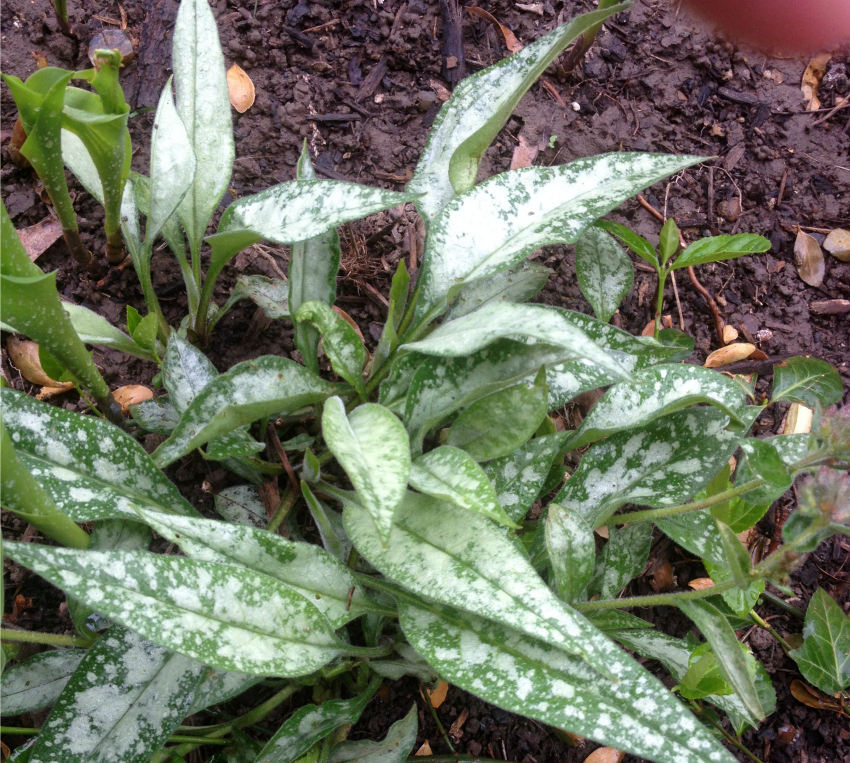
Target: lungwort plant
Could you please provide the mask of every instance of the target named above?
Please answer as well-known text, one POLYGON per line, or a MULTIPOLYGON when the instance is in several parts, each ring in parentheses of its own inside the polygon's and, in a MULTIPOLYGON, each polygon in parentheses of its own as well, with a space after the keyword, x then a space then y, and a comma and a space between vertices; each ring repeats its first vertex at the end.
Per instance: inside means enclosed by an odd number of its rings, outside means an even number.
MULTIPOLYGON (((701 160, 697 157, 618 153, 508 172, 475 184, 479 160, 524 92, 568 44, 626 5, 607 6, 558 28, 507 60, 462 82, 440 113, 406 194, 316 179, 305 150, 295 180, 233 203, 207 238, 206 226, 229 180, 233 150, 221 49, 207 0, 182 0, 174 35, 174 83, 165 88, 156 116, 150 178, 129 174, 122 197, 121 228, 152 305, 157 341, 135 316, 133 339, 76 310, 69 316, 84 342, 114 346, 137 353, 160 363, 166 395, 133 407, 137 429, 168 436, 151 456, 127 430, 95 416, 80 416, 4 388, 2 398, 2 502, 62 545, 6 542, 5 554, 64 590, 77 634, 67 637, 3 629, 4 653, 20 640, 57 646, 9 668, 3 680, 3 712, 12 715, 52 706, 51 714, 22 758, 37 763, 174 761, 200 747, 219 763, 403 761, 418 735, 415 707, 377 743, 345 739, 384 678, 443 679, 507 710, 661 763, 732 763, 723 744, 770 715, 776 698, 765 670, 736 638, 768 582, 787 592, 787 573, 826 536, 848 532, 849 416, 825 408, 841 401, 841 378, 829 364, 803 357, 776 366, 771 397, 760 401, 743 380, 679 362, 690 352, 687 337, 671 332, 638 339, 606 323, 631 277, 628 260, 599 219, 638 191, 701 160), (340 224, 412 200, 427 223, 426 252, 413 289, 403 262, 394 276, 384 332, 371 358, 355 330, 333 310, 340 224), (246 296, 294 324, 304 365, 272 355, 240 364, 220 375, 195 344, 220 314, 210 302, 216 276, 235 253, 261 239, 292 245, 288 283, 243 279, 227 305, 246 296), (619 593, 643 570, 656 532, 703 559, 715 585, 702 590, 624 599, 619 593), (598 317, 525 302, 545 284, 548 269, 525 260, 533 251, 553 243, 578 243, 583 287, 598 317), (150 255, 158 234, 172 246, 186 274, 194 333, 165 326, 150 290, 150 255), (240 475, 242 482, 215 495, 219 520, 202 517, 161 471, 196 452, 240 475), (785 524, 785 545, 755 565, 738 537, 803 473, 801 504, 785 524), (765 407, 791 401, 818 409, 813 433, 758 439, 748 433, 765 407), (678 607, 703 636, 675 640, 624 609, 657 605, 678 607), (212 726, 180 726, 187 717, 260 685, 266 699, 240 718, 218 713, 212 726), (245 732, 306 686, 315 700, 294 711, 269 739, 258 741, 245 732), (584 391, 606 390, 576 431, 559 431, 550 414, 584 391), (673 693, 616 643, 661 662, 678 684, 673 693), (149 553, 153 531, 183 553, 149 553), (267 507, 276 475, 287 481, 283 496, 267 507), (205 278, 199 279, 202 242, 212 249, 205 278), (319 376, 319 343, 334 375, 319 376), (610 537, 599 552, 593 530, 606 526, 610 537), (581 463, 566 480, 565 455, 581 463), (530 520, 529 509, 539 500, 543 514, 530 520), (75 523, 94 523, 90 536, 75 523), (148 218, 142 237, 138 209, 148 218)), ((828 692, 848 685, 847 616, 820 593, 806 617, 805 642, 793 655, 808 679, 828 692)), ((11 315, 20 331, 36 330, 41 307, 30 322, 11 315)), ((738 255, 740 247, 722 243, 714 257, 738 255)), ((10 272, 22 289, 36 277, 10 272)), ((661 242, 661 263, 666 267, 671 245, 661 242)))

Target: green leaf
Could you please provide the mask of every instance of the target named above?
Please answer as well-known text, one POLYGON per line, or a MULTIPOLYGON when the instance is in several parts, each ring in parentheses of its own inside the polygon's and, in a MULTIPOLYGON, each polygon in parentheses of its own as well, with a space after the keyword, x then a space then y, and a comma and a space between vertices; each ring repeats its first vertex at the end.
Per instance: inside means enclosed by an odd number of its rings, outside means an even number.
POLYGON ((754 253, 764 252, 770 249, 770 242, 762 236, 754 234, 738 234, 734 235, 722 235, 701 239, 689 245, 673 263, 673 270, 736 258, 754 253))
POLYGON ((130 411, 134 423, 146 431, 163 435, 170 435, 179 421, 180 416, 169 401, 168 396, 164 396, 157 398, 149 399, 130 406, 130 411))
POLYGON ((802 647, 792 651, 791 655, 808 681, 829 695, 843 691, 850 685, 850 619, 836 602, 822 589, 818 587, 807 609, 803 632, 804 640, 802 647))
POLYGON ((582 293, 591 305, 597 318, 607 323, 630 291, 634 280, 634 269, 631 261, 616 242, 613 237, 596 227, 589 227, 576 243, 575 260, 577 279, 582 293))
POLYGON ((436 118, 408 189, 412 192, 428 194, 418 203, 420 213, 427 223, 458 194, 468 190, 474 185, 480 160, 487 148, 507 121, 522 96, 552 62, 571 42, 611 15, 627 8, 628 3, 585 14, 556 29, 512 56, 458 83, 451 98, 444 104, 436 118))
POLYGON ((177 211, 185 229, 193 252, 198 251, 211 217, 228 186, 235 152, 231 118, 231 110, 223 56, 215 20, 207 0, 181 1, 174 27, 172 61, 177 99, 176 110, 184 126, 189 149, 197 161, 197 172, 177 211))
POLYGON ((0 683, 0 708, 3 716, 9 717, 31 712, 52 706, 86 654, 84 650, 67 650, 63 649, 39 653, 14 665, 3 673, 2 683, 0 683))
POLYGON ((836 368, 827 362, 808 357, 794 357, 787 359, 774 367, 774 379, 771 402, 782 400, 790 400, 813 408, 819 405, 824 408, 841 402, 843 391, 843 382, 836 368))
POLYGON ((366 506, 383 544, 387 543, 393 524, 393 517, 404 495, 410 472, 410 459, 408 435, 400 421, 387 409, 380 405, 363 404, 346 416, 344 404, 337 396, 326 401, 322 419, 322 431, 327 445, 345 471, 366 506))
POLYGON ((292 714, 263 748, 257 759, 265 763, 293 763, 304 754, 316 743, 343 725, 356 723, 370 700, 381 683, 380 679, 373 679, 368 688, 358 696, 349 700, 329 700, 317 706, 307 704, 292 714))
POLYGON ((595 562, 595 543, 592 529, 576 514, 553 502, 549 505, 545 525, 545 540, 551 569, 554 574, 557 594, 565 601, 569 603, 580 598, 584 592, 593 574, 595 562))
POLYGON ((170 402, 179 415, 184 414, 192 402, 212 380, 218 377, 218 372, 212 363, 201 351, 179 336, 177 332, 172 332, 161 368, 163 385, 168 393, 170 402))
POLYGON ((622 589, 644 569, 648 560, 652 539, 652 528, 650 523, 635 523, 619 529, 609 528, 610 536, 596 564, 593 576, 588 585, 589 594, 600 593, 603 599, 615 599, 622 589))
POLYGON ((659 266, 658 254, 650 242, 641 236, 633 232, 628 228, 618 223, 604 219, 596 221, 595 227, 605 231, 619 238, 629 249, 648 263, 657 270, 659 266))
POLYGON ((260 675, 295 676, 313 672, 336 656, 351 650, 336 639, 329 621, 306 598, 275 579, 245 568, 140 552, 117 551, 105 552, 75 550, 7 542, 4 553, 105 615, 162 646, 221 669, 260 675))
POLYGON ((262 676, 251 675, 237 672, 219 670, 205 666, 205 672, 196 690, 192 704, 185 714, 188 716, 214 705, 220 704, 243 693, 263 680, 262 676))
POLYGON ((665 222, 660 233, 659 244, 659 251, 662 264, 666 264, 678 251, 680 243, 680 233, 674 218, 668 218, 665 222))
POLYGON ((159 534, 178 545, 190 559, 242 567, 270 576, 298 592, 313 604, 336 629, 367 611, 369 603, 359 589, 349 569, 338 560, 316 545, 291 541, 262 529, 240 524, 228 524, 217 520, 197 519, 172 521, 172 517, 158 512, 139 510, 139 516, 159 534))
POLYGON ((408 390, 415 373, 426 361, 424 357, 415 353, 398 354, 391 365, 389 373, 379 387, 379 403, 402 415, 405 409, 408 390))
POLYGON ((237 485, 222 490, 214 496, 214 500, 216 511, 229 522, 244 525, 251 527, 264 528, 268 521, 265 508, 259 495, 257 488, 252 485, 237 485))
POLYGON ((33 763, 60 760, 64 763, 84 763, 90 761, 109 763, 145 763, 162 746, 184 718, 204 669, 202 665, 184 656, 170 652, 123 628, 113 627, 90 649, 58 699, 49 718, 42 728, 31 756, 33 763))
POLYGON ((326 551, 345 564, 349 562, 352 546, 344 530, 341 515, 328 507, 325 503, 316 498, 308 484, 302 480, 301 488, 311 514, 318 529, 324 547, 326 551))
POLYGON ((225 314, 233 305, 242 300, 249 299, 262 309, 263 313, 270 319, 290 318, 290 312, 288 303, 289 283, 283 280, 270 278, 260 275, 240 275, 232 292, 226 303, 216 316, 216 323, 219 319, 218 314, 225 314))
POLYGON ((742 485, 756 478, 764 480, 763 485, 743 494, 749 503, 768 504, 780 497, 790 488, 793 478, 775 446, 769 442, 755 438, 748 438, 742 441, 736 472, 736 485, 742 485))
POLYGON ((618 684, 596 675, 578 659, 502 624, 444 606, 424 603, 417 605, 404 601, 400 603, 400 621, 406 636, 417 650, 447 681, 505 709, 660 763, 731 763, 735 760, 659 681, 605 639, 611 672, 619 678, 618 684))
POLYGON ((486 461, 507 455, 527 441, 535 432, 548 412, 548 390, 545 381, 545 369, 541 369, 533 384, 520 383, 477 400, 456 419, 449 432, 448 444, 465 451, 477 461, 486 461))
POLYGON ((491 276, 517 263, 542 246, 559 243, 574 243, 594 221, 644 188, 701 160, 697 157, 626 153, 615 153, 580 159, 558 167, 529 167, 496 175, 448 203, 431 222, 418 283, 419 295, 414 326, 422 326, 444 311, 449 300, 466 283, 491 276))
POLYGON ((408 492, 396 514, 389 542, 385 547, 377 534, 366 510, 354 502, 346 502, 344 513, 345 528, 358 551, 379 571, 417 594, 467 611, 517 629, 568 653, 582 656, 599 674, 609 675, 611 647, 581 616, 558 599, 546 586, 531 566, 525 554, 495 525, 486 518, 427 496, 408 492), (456 581, 454 585, 445 585, 446 580, 456 581))
POLYGON ((565 446, 574 449, 627 429, 634 429, 656 419, 697 403, 708 403, 724 412, 735 422, 739 421, 746 398, 741 388, 730 379, 710 369, 685 365, 661 365, 635 372, 635 382, 622 382, 608 390, 592 409, 578 430, 565 446))
POLYGON ((143 359, 156 362, 156 356, 149 348, 139 344, 126 334, 110 324, 105 318, 84 307, 63 302, 62 306, 67 314, 75 331, 81 340, 87 344, 111 348, 143 359))
POLYGON ((383 740, 379 742, 375 742, 367 740, 342 742, 333 748, 328 758, 328 763, 403 763, 412 752, 416 741, 418 729, 418 707, 414 704, 406 716, 392 725, 383 740))
POLYGON ((542 489, 554 460, 558 454, 565 437, 563 433, 534 438, 511 454, 482 465, 483 470, 493 485, 499 502, 513 522, 519 522, 523 519, 542 489))
POLYGON ((752 581, 750 575, 752 568, 749 552, 732 529, 720 520, 715 519, 716 525, 724 550, 725 560, 730 575, 740 590, 748 590, 752 581))
POLYGON ((150 213, 147 218, 145 237, 146 246, 151 247, 155 237, 175 211, 193 184, 196 170, 196 159, 193 146, 183 122, 174 105, 172 94, 172 80, 170 76, 161 95, 155 116, 151 143, 150 176, 150 213))
POLYGON ((129 435, 103 420, 89 416, 82 416, 37 401, 21 393, 6 389, 0 391, 4 423, 15 443, 16 452, 25 465, 60 508, 78 522, 107 518, 127 518, 138 521, 133 507, 151 507, 163 512, 193 516, 198 514, 153 462, 138 442, 129 435))
POLYGON ((656 520, 656 524, 663 533, 685 549, 698 556, 706 563, 724 565, 724 552, 717 530, 715 520, 708 510, 700 510, 656 520))
POLYGON ((323 336, 322 346, 330 360, 334 371, 354 387, 363 401, 367 399, 363 378, 363 368, 366 358, 366 351, 362 341, 353 327, 325 303, 313 300, 304 304, 297 310, 296 321, 312 323, 323 336))
POLYGON ((716 658, 710 648, 709 644, 705 643, 698 646, 690 655, 688 669, 678 688, 679 694, 688 699, 699 699, 714 695, 722 696, 730 694, 734 691, 723 676, 716 658))
POLYGON ((265 356, 254 360, 240 363, 208 383, 187 408, 170 439, 163 443, 153 454, 155 461, 163 467, 219 435, 266 416, 290 413, 302 407, 322 400, 332 394, 332 387, 303 367, 290 360, 273 356, 265 356))
POLYGON ((410 276, 405 265, 403 257, 398 262, 396 272, 393 277, 389 298, 389 305, 386 320, 371 366, 371 375, 385 363, 398 344, 398 338, 397 331, 400 327, 404 312, 409 298, 410 276))
POLYGON ((62 128, 61 135, 62 158, 64 163, 85 189, 91 195, 102 205, 104 204, 104 196, 103 187, 96 167, 86 146, 78 136, 69 130, 62 128))
POLYGON ((501 302, 522 303, 533 297, 542 290, 553 270, 539 263, 531 261, 524 261, 513 267, 502 271, 489 278, 471 282, 461 290, 452 303, 445 318, 445 322, 462 317, 490 302, 501 302))
POLYGON ((612 610, 599 610, 588 612, 588 618, 594 626, 603 631, 616 631, 624 629, 632 629, 636 628, 640 629, 653 628, 652 624, 641 618, 622 610, 610 609, 612 610))
POLYGON ((734 631, 722 613, 712 604, 704 600, 678 602, 678 606, 697 626, 706 638, 718 660, 723 675, 735 691, 750 715, 756 719, 763 720, 765 713, 746 660, 734 631))
POLYGON ((579 515, 593 528, 604 524, 617 509, 630 502, 657 508, 682 504, 703 488, 716 473, 723 469, 739 443, 739 434, 727 430, 728 417, 718 410, 706 407, 683 410, 645 424, 636 429, 615 433, 603 442, 595 444, 587 451, 578 467, 554 500, 579 515))
POLYGON ((411 464, 409 484, 421 492, 450 502, 462 508, 479 513, 503 525, 516 529, 521 526, 511 520, 499 504, 495 490, 493 486, 482 469, 468 453, 455 447, 443 446, 413 460, 411 464))
MULTIPOLYGON (((759 598, 765 589, 765 580, 755 580, 750 582, 743 588, 736 588, 722 592, 722 599, 738 617, 746 617, 747 613, 755 606, 759 598)), ((733 579, 732 573, 725 562, 717 563, 705 558, 703 563, 711 579, 718 584, 733 579)))

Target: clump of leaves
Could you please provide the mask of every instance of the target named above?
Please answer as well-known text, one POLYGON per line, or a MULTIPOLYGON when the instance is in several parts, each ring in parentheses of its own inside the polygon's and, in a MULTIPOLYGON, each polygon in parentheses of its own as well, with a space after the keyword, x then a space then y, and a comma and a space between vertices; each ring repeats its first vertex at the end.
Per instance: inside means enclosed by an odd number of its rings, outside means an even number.
MULTIPOLYGON (((439 114, 407 194, 316 179, 305 149, 296 179, 230 205, 213 236, 203 234, 229 178, 232 149, 223 66, 214 20, 205 0, 183 0, 174 34, 177 106, 168 85, 158 107, 150 179, 130 175, 123 197, 123 234, 148 294, 152 241, 162 233, 184 265, 195 333, 166 330, 154 308, 159 343, 136 314, 127 342, 161 359, 164 396, 132 407, 138 428, 168 436, 151 456, 121 428, 2 390, 4 453, 12 453, 56 510, 74 522, 95 522, 88 549, 7 542, 6 554, 64 590, 77 631, 73 638, 2 630, 4 641, 34 639, 63 648, 12 666, 4 679, 4 699, 18 712, 54 706, 29 754, 31 761, 166 761, 196 748, 222 747, 212 761, 404 761, 417 739, 415 707, 377 743, 344 739, 385 677, 441 678, 505 709, 658 762, 733 762, 714 732, 737 744, 710 705, 725 712, 738 735, 773 711, 775 695, 765 670, 736 638, 768 581, 786 592, 788 572, 831 533, 846 533, 847 415, 824 411, 812 434, 757 439, 748 435, 764 408, 787 400, 823 409, 840 401, 843 391, 837 370, 812 358, 793 359, 775 368, 771 400, 757 405, 749 388, 715 371, 680 363, 692 348, 682 335, 636 338, 606 323, 630 280, 605 278, 628 261, 598 220, 627 198, 700 158, 624 153, 585 158, 560 167, 519 169, 475 184, 479 159, 523 93, 565 46, 626 5, 597 10, 558 28, 511 58, 464 81, 439 114), (402 261, 394 276, 384 332, 372 357, 353 328, 333 309, 341 223, 412 199, 427 222, 426 250, 414 289, 402 261), (236 252, 261 239, 293 244, 288 283, 243 282, 228 304, 245 295, 293 322, 304 363, 267 355, 219 373, 190 339, 202 336, 217 316, 210 302, 215 277, 236 252), (646 563, 655 530, 704 560, 715 585, 699 590, 621 599, 620 594, 646 563), (524 261, 534 250, 552 243, 575 243, 589 270, 581 278, 597 317, 527 302, 544 284, 549 271, 524 261), (161 471, 196 451, 245 479, 215 497, 223 521, 200 516, 161 471), (805 472, 817 475, 785 527, 785 545, 755 565, 739 537, 805 472), (271 677, 286 681, 248 714, 191 730, 179 727, 184 717, 224 702, 271 677), (679 607, 705 639, 672 639, 623 609, 658 605, 679 607), (262 744, 242 732, 308 685, 316 701, 299 708, 262 744), (576 431, 560 431, 549 414, 584 391, 606 390, 576 431), (674 694, 615 643, 662 662, 679 684, 674 694), (184 556, 148 553, 152 530, 180 548, 184 556), (205 239, 212 249, 205 280, 199 280, 200 246, 205 239), (334 373, 328 380, 318 373, 319 341, 334 373), (277 475, 288 482, 282 496, 267 507, 277 475), (609 527, 606 546, 597 552, 594 529, 609 527), (581 461, 565 482, 567 453, 581 461), (537 500, 545 504, 541 520, 527 517, 537 500), (138 209, 148 216, 145 237, 139 232, 138 209)), ((820 687, 846 686, 846 616, 817 599, 796 656, 806 677, 820 687)), ((20 485, 3 482, 2 505, 21 512, 20 485)))

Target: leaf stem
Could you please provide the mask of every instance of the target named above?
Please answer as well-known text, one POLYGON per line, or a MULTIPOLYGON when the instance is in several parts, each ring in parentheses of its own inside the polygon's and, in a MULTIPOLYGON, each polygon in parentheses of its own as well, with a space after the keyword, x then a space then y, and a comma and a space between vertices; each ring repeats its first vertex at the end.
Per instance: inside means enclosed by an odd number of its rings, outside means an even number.
POLYGON ((784 638, 753 610, 749 611, 748 615, 755 623, 766 631, 775 638, 787 655, 791 653, 792 647, 784 638))
POLYGON ((27 728, 29 727, 18 727, 0 726, 0 735, 36 735, 40 733, 41 729, 37 727, 27 728))
POLYGON ((435 723, 445 742, 453 754, 457 755, 457 753, 435 709, 431 700, 429 692, 425 688, 420 686, 420 692, 429 709, 431 715, 435 723))
POLYGON ((671 605, 675 606, 678 602, 696 600, 710 597, 735 588, 736 584, 732 579, 706 589, 687 591, 676 593, 662 594, 607 600, 600 600, 585 602, 574 602, 571 606, 581 612, 651 606, 671 605))
POLYGON ((805 619, 805 612, 788 603, 781 598, 773 594, 768 591, 764 591, 760 596, 760 598, 793 616, 801 619, 805 619))
POLYGON ((291 484, 288 484, 278 508, 267 525, 266 530, 274 534, 287 517, 295 502, 299 493, 291 484))
POLYGON ((654 331, 653 335, 655 339, 658 339, 660 328, 663 309, 664 288, 668 271, 664 267, 656 270, 658 278, 658 289, 656 305, 654 331))
POLYGON ((41 644, 65 647, 81 647, 86 648, 91 646, 94 642, 93 640, 57 634, 49 634, 37 632, 20 631, 3 628, 0 628, 0 640, 6 641, 41 644))

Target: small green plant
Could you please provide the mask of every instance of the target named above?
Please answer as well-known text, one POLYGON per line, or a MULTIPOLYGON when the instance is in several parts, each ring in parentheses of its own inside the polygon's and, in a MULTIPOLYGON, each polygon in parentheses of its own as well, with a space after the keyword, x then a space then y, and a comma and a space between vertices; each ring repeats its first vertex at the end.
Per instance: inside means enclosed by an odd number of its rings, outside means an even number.
MULTIPOLYGON (((754 608, 768 581, 787 594, 788 573, 826 537, 849 530, 850 423, 847 412, 828 408, 842 400, 842 379, 831 365, 808 357, 775 366, 771 399, 757 405, 751 389, 710 369, 680 363, 693 349, 684 336, 634 337, 607 323, 633 279, 630 262, 599 219, 643 188, 700 161, 700 157, 620 153, 507 172, 475 185, 479 160, 524 92, 568 44, 626 5, 587 13, 460 84, 437 118, 413 179, 404 195, 315 178, 305 147, 295 180, 231 204, 211 237, 205 227, 229 179, 232 144, 218 35, 206 0, 183 0, 174 33, 177 105, 168 84, 156 114, 150 178, 129 174, 122 198, 122 229, 151 307, 149 317, 128 313, 129 336, 98 324, 90 312, 70 316, 88 343, 129 346, 160 365, 165 396, 132 407, 135 425, 168 438, 149 456, 129 432, 93 416, 80 416, 3 388, 3 468, 14 457, 22 478, 3 482, 2 505, 28 518, 38 513, 95 524, 90 538, 51 536, 70 548, 7 542, 4 553, 66 591, 75 636, 0 631, 3 641, 30 640, 63 648, 15 664, 3 677, 3 713, 54 707, 29 753, 29 761, 165 763, 202 747, 214 761, 272 763, 406 760, 417 738, 415 706, 379 743, 345 739, 384 677, 442 678, 498 706, 660 763, 733 763, 717 736, 740 748, 737 736, 772 713, 776 697, 766 672, 734 632, 758 622, 754 608), (393 279, 386 323, 374 355, 333 308, 341 222, 413 200, 427 224, 426 249, 414 288, 402 261, 393 279), (240 364, 220 375, 196 344, 232 303, 252 298, 271 316, 292 318, 304 364, 271 355, 240 364), (703 559, 715 586, 698 591, 620 598, 646 564, 655 531, 703 559), (552 243, 576 243, 580 282, 598 317, 530 303, 551 272, 525 258, 552 243), (214 281, 231 256, 262 238, 293 245, 288 282, 243 278, 224 307, 211 307, 214 281), (161 471, 196 452, 244 478, 215 497, 221 521, 202 517, 161 471), (150 254, 157 235, 169 242, 185 273, 191 314, 182 331, 166 326, 150 287, 150 254), (786 522, 783 547, 754 566, 739 538, 803 474, 800 505, 786 522), (814 433, 758 439, 748 434, 764 408, 787 401, 817 409, 814 433), (199 727, 180 726, 187 717, 270 680, 264 701, 244 715, 199 727), (677 606, 705 639, 672 639, 625 608, 677 606), (549 414, 585 391, 607 389, 576 431, 559 431, 549 414), (252 739, 246 731, 306 686, 315 700, 296 709, 267 741, 252 739), (614 642, 662 662, 679 684, 673 693, 614 642), (279 474, 288 483, 269 513, 257 486, 279 474), (182 550, 183 556, 148 553, 153 531, 182 550), (205 278, 200 279, 200 247, 205 240, 212 250, 205 278), (593 529, 608 526, 608 542, 598 553, 593 529), (319 341, 334 375, 319 375, 319 341), (581 462, 565 482, 567 453, 581 462), (541 519, 527 518, 537 500, 545 504, 541 519), (24 492, 38 485, 38 507, 24 492), (731 733, 712 708, 729 716, 731 733)), ((848 618, 820 593, 810 607, 803 646, 792 653, 807 678, 823 689, 848 684, 848 618)), ((668 224, 654 262, 660 278, 700 247, 697 241, 677 257, 668 224)))

